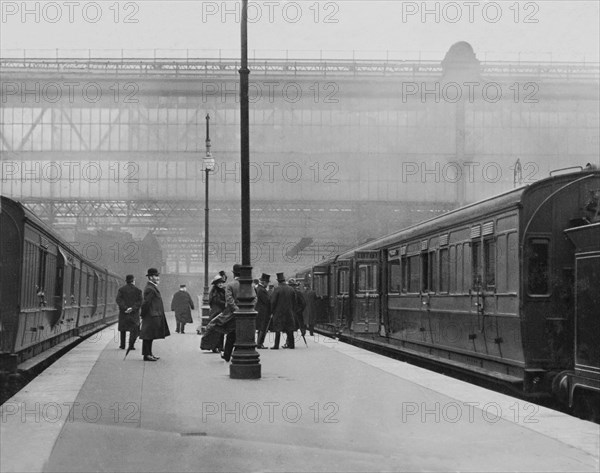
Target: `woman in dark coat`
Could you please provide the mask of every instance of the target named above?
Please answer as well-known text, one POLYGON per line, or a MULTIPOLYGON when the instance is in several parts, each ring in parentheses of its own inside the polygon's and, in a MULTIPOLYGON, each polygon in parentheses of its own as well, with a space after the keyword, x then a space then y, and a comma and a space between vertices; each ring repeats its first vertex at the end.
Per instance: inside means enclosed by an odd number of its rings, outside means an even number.
POLYGON ((219 275, 213 279, 209 293, 209 304, 210 308, 209 317, 209 323, 206 328, 206 331, 202 337, 200 347, 203 350, 210 350, 216 353, 219 353, 223 349, 224 333, 217 330, 214 321, 215 317, 222 313, 226 306, 225 295, 225 280, 219 275))
POLYGON ((185 284, 180 285, 180 289, 173 297, 171 305, 171 310, 175 312, 175 315, 177 324, 176 333, 185 333, 184 328, 186 323, 193 323, 191 312, 194 308, 193 300, 187 290, 185 284))

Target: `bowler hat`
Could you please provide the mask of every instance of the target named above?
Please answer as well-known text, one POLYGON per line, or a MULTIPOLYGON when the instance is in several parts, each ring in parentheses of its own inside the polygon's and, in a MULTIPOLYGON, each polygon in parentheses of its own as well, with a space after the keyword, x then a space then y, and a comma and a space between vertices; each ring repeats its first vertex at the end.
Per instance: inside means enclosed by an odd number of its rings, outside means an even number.
POLYGON ((281 273, 277 273, 277 281, 280 282, 285 282, 285 277, 283 272, 281 273))
POLYGON ((159 274, 160 274, 156 268, 149 268, 147 272, 147 277, 154 276, 159 276, 159 274))
POLYGON ((267 282, 271 281, 270 280, 270 275, 268 274, 262 273, 260 280, 267 282))
POLYGON ((180 286, 178 287, 182 288, 186 288, 186 284, 180 284, 180 286))
POLYGON ((134 281, 134 275, 128 274, 130 275, 126 275, 126 283, 130 283, 134 281))
POLYGON ((234 276, 238 276, 240 275, 241 265, 239 264, 234 264, 232 269, 234 276))

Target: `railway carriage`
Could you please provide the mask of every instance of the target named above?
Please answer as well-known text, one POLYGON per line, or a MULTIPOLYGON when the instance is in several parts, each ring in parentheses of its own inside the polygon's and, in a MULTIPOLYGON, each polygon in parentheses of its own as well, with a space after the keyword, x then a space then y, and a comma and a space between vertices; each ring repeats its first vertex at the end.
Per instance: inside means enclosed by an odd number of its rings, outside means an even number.
POLYGON ((18 364, 41 353, 66 340, 84 335, 115 321, 118 316, 118 308, 114 302, 121 278, 88 261, 76 252, 33 214, 18 203, 1 196, 0 207, 0 275, 0 370, 15 371, 18 364))
POLYGON ((600 172, 595 170, 559 174, 458 209, 338 255, 311 268, 313 285, 327 289, 327 308, 319 313, 318 327, 325 333, 334 334, 352 342, 384 345, 409 359, 423 360, 454 369, 472 376, 496 381, 530 394, 556 392, 557 386, 567 386, 565 395, 572 405, 575 391, 598 392, 598 350, 587 349, 586 362, 582 357, 581 340, 598 347, 598 326, 600 314, 597 253, 590 254, 590 240, 600 246, 596 221, 600 220, 600 172), (588 246, 572 242, 587 233, 588 246), (563 370, 562 381, 557 383, 557 377, 563 370))

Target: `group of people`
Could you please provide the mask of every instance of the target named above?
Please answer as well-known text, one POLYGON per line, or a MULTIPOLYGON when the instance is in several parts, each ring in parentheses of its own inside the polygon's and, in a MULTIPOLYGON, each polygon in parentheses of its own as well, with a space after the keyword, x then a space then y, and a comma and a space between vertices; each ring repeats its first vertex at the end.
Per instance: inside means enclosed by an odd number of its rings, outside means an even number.
POLYGON ((171 334, 167 323, 161 295, 158 287, 160 275, 156 268, 150 268, 147 273, 148 282, 143 292, 135 286, 135 279, 133 275, 126 275, 126 285, 119 288, 116 299, 119 310, 118 330, 120 331, 120 348, 125 350, 126 332, 130 332, 129 341, 127 352, 135 349, 135 342, 138 337, 142 340, 142 354, 144 361, 156 361, 160 358, 154 355, 152 346, 155 339, 163 339, 171 334))
MULTIPOLYGON (((258 349, 265 349, 264 343, 268 332, 275 332, 274 344, 271 349, 279 349, 282 331, 286 334, 286 340, 282 348, 295 349, 295 332, 299 329, 304 338, 307 328, 313 336, 316 294, 308 286, 302 291, 299 283, 293 278, 286 281, 283 273, 277 273, 277 288, 270 285, 270 275, 263 273, 260 279, 254 281, 255 295, 254 303, 257 314, 256 321, 257 336, 256 345, 258 349)), ((142 341, 142 354, 144 361, 156 361, 160 358, 154 355, 152 349, 153 340, 165 338, 170 335, 161 295, 158 287, 160 275, 156 268, 150 268, 147 273, 148 282, 143 292, 135 286, 135 279, 133 275, 126 275, 126 284, 118 290, 116 301, 119 307, 120 348, 125 349, 126 333, 130 332, 127 353, 135 348, 134 344, 138 336, 142 341)), ((201 340, 200 349, 221 353, 221 357, 226 361, 230 361, 236 338, 235 313, 238 309, 240 265, 236 264, 233 268, 233 280, 227 283, 227 274, 223 271, 213 278, 209 295, 209 323, 201 340)), ((194 307, 193 301, 184 283, 172 299, 171 310, 175 312, 177 326, 175 332, 185 334, 185 323, 192 323, 191 311, 194 307)))
MULTIPOLYGON (((255 294, 254 305, 257 313, 256 320, 257 339, 256 344, 257 349, 265 349, 264 343, 268 332, 276 333, 272 349, 279 349, 282 332, 286 334, 286 340, 282 348, 295 349, 295 332, 299 329, 304 338, 308 326, 311 336, 314 328, 314 306, 316 295, 307 286, 303 292, 294 278, 286 280, 283 273, 277 273, 278 286, 271 290, 269 274, 263 273, 260 279, 254 281, 255 294)), ((234 313, 238 310, 239 274, 240 266, 236 264, 233 268, 234 280, 227 284, 227 278, 223 271, 212 280, 209 296, 210 311, 209 316, 209 323, 202 338, 200 348, 222 353, 222 358, 226 361, 230 360, 236 338, 234 313)))

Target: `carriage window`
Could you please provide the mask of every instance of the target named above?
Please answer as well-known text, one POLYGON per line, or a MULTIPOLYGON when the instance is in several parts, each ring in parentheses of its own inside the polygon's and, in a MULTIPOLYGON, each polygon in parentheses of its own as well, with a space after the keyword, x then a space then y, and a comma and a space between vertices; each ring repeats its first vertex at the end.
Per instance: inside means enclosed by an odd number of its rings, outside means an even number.
POLYGON ((373 264, 362 264, 358 266, 358 292, 373 292, 377 291, 377 266, 373 264))
POLYGON ((477 240, 473 240, 471 244, 472 251, 471 255, 472 255, 471 265, 472 271, 472 283, 471 285, 473 289, 477 290, 481 289, 482 283, 482 276, 481 251, 481 242, 477 240))
POLYGON ((484 241, 484 253, 485 275, 485 286, 486 290, 494 290, 496 285, 496 279, 495 275, 496 271, 496 242, 493 238, 489 238, 484 241))
POLYGON ((314 290, 319 297, 323 296, 327 296, 327 275, 315 274, 313 282, 314 282, 314 290))
POLYGON ((342 270, 338 270, 338 294, 348 294, 349 292, 349 271, 346 269, 342 270))
POLYGON ((409 282, 408 292, 416 293, 420 291, 420 255, 415 255, 408 258, 408 265, 407 269, 409 282))
POLYGON ((530 239, 527 259, 528 265, 528 293, 534 295, 545 295, 549 293, 549 241, 546 239, 530 239))
POLYGON ((397 259, 389 261, 388 272, 388 292, 391 293, 396 294, 400 293, 402 280, 401 275, 401 269, 400 260, 397 259))
POLYGON ((442 248, 440 251, 440 267, 439 271, 440 277, 439 284, 440 292, 445 293, 449 292, 449 248, 442 248))
POLYGON ((403 255, 401 259, 401 291, 405 294, 408 290, 409 273, 408 268, 408 260, 407 256, 403 255))

